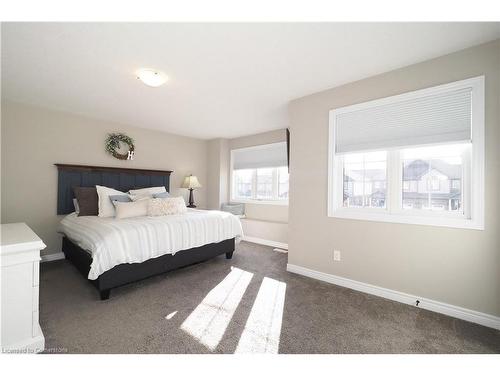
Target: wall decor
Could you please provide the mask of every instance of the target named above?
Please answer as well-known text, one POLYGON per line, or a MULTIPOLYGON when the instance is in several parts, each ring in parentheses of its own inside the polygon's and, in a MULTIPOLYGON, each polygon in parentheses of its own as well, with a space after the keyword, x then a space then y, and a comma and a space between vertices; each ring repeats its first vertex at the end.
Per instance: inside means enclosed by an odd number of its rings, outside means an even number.
POLYGON ((132 138, 123 133, 110 133, 107 137, 105 143, 105 147, 106 151, 116 158, 122 160, 133 160, 134 156, 135 150, 134 142, 132 138), (122 153, 118 152, 120 147, 120 143, 124 143, 128 146, 128 150, 126 153, 122 153))

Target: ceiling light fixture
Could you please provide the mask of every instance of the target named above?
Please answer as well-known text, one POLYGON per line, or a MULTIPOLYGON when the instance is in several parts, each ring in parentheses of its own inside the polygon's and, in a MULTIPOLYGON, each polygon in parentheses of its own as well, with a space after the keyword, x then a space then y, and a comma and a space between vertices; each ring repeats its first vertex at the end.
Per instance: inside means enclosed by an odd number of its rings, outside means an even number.
POLYGON ((168 79, 168 77, 162 72, 150 69, 141 69, 137 71, 137 78, 141 80, 145 85, 152 87, 158 87, 164 84, 168 79))

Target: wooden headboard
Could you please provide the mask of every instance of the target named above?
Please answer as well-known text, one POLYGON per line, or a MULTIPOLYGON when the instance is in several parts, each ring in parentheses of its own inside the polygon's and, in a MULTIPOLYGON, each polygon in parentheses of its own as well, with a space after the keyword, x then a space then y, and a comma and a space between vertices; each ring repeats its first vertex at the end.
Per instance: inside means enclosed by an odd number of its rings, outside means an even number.
POLYGON ((55 164, 58 169, 57 215, 61 215, 68 214, 74 211, 73 198, 74 198, 73 187, 77 186, 86 187, 92 187, 96 185, 101 185, 113 188, 125 192, 131 189, 158 186, 165 186, 166 190, 169 191, 170 179, 171 170, 159 170, 137 169, 93 166, 62 164, 55 164))

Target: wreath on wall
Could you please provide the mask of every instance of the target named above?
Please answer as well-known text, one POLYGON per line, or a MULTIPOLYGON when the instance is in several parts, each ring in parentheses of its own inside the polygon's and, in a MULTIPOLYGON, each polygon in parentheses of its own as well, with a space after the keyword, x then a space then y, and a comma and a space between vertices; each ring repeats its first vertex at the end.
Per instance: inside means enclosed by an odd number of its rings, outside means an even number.
POLYGON ((110 133, 107 137, 105 143, 105 150, 109 153, 114 157, 118 159, 125 160, 133 160, 134 152, 135 148, 133 139, 125 134, 121 133, 110 133), (125 143, 128 147, 128 151, 124 153, 117 152, 120 148, 120 143, 125 143))

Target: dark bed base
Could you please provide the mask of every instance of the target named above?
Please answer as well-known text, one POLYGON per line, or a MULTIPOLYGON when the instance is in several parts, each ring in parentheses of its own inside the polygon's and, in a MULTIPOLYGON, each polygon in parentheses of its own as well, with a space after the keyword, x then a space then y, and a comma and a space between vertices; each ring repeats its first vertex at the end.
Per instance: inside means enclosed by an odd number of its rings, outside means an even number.
MULTIPOLYGON (((177 252, 175 255, 166 254, 157 258, 150 259, 141 263, 125 264, 118 265, 100 275, 97 280, 90 280, 99 291, 101 300, 105 300, 109 298, 111 289, 169 271, 205 261, 219 255, 226 254, 226 258, 231 260, 235 247, 235 239, 233 238, 217 243, 213 243, 187 250, 177 252)), ((86 251, 82 249, 67 238, 63 237, 62 249, 66 258, 72 262, 85 278, 87 278, 92 260, 91 255, 86 251)))

